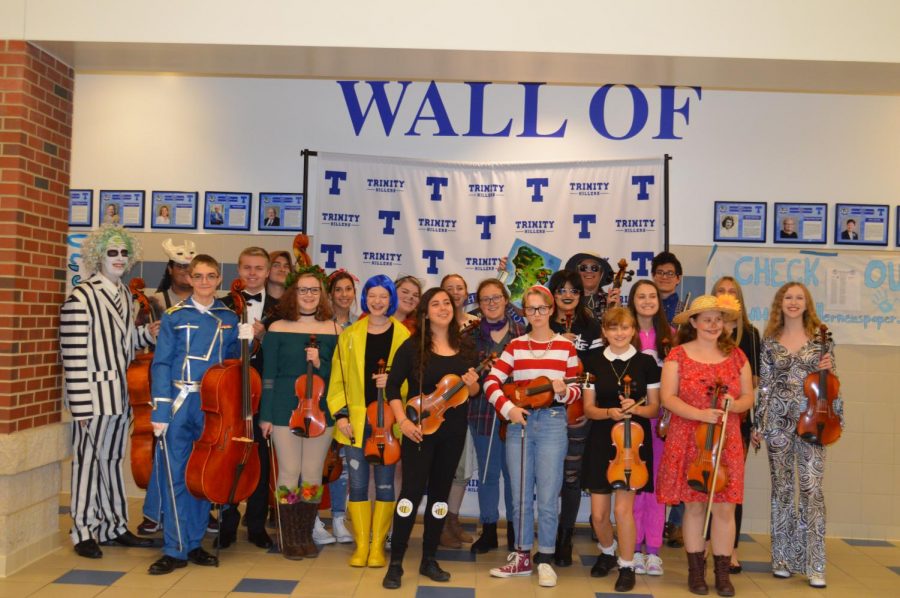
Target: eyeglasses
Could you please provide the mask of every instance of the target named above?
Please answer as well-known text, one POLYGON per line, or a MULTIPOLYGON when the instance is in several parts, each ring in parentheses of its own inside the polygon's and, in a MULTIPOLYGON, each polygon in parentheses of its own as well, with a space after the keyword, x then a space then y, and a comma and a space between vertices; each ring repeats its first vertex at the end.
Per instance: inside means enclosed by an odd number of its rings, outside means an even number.
POLYGON ((479 302, 487 305, 498 304, 504 299, 504 295, 493 295, 495 296, 480 297, 479 302))
POLYGON ((577 269, 581 272, 593 272, 595 273, 600 271, 600 266, 597 264, 580 264, 577 269))
POLYGON ((658 270, 654 272, 654 276, 661 278, 674 278, 678 276, 675 270, 667 271, 662 271, 658 270))
POLYGON ((580 290, 573 288, 566 288, 563 287, 556 289, 555 294, 563 296, 568 294, 569 295, 577 296, 581 294, 580 290))
POLYGON ((297 293, 302 296, 307 294, 314 295, 318 295, 321 290, 319 287, 297 287, 297 293))
POLYGON ((196 282, 207 281, 214 282, 219 279, 219 274, 212 273, 207 275, 199 274, 192 274, 191 279, 196 282))
POLYGON ((111 258, 117 257, 120 255, 127 258, 129 255, 129 251, 126 249, 109 249, 106 251, 106 255, 111 258))
POLYGON ((533 316, 536 314, 545 315, 549 314, 551 310, 551 306, 543 305, 536 307, 529 306, 524 308, 524 312, 526 315, 533 316))

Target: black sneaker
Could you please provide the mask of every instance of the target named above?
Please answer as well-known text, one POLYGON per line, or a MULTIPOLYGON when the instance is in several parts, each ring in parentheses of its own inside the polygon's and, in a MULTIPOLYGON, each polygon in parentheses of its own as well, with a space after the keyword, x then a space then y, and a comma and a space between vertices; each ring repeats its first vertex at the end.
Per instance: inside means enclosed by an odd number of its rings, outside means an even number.
POLYGON ((635 572, 633 567, 619 567, 619 574, 615 586, 615 590, 618 592, 627 592, 633 589, 636 583, 635 572))
POLYGON ((450 580, 450 573, 440 568, 438 562, 432 558, 422 559, 419 571, 420 574, 425 576, 436 582, 446 582, 450 580))
POLYGON ((614 555, 600 554, 591 569, 591 577, 606 577, 611 570, 617 567, 617 559, 614 555))
POLYGON ((385 576, 383 579, 382 586, 387 589, 397 589, 401 587, 403 572, 402 564, 398 562, 399 563, 391 563, 388 568, 385 576))

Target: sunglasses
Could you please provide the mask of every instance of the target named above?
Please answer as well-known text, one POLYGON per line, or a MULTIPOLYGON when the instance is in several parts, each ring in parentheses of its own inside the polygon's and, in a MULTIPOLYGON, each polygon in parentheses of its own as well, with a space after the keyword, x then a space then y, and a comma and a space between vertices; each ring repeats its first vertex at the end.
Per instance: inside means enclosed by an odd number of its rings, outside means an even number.
POLYGON ((114 258, 120 255, 127 258, 129 255, 129 251, 126 249, 108 249, 106 252, 107 257, 114 258))
POLYGON ((600 271, 600 266, 596 264, 582 264, 577 267, 580 272, 593 272, 595 273, 600 271))

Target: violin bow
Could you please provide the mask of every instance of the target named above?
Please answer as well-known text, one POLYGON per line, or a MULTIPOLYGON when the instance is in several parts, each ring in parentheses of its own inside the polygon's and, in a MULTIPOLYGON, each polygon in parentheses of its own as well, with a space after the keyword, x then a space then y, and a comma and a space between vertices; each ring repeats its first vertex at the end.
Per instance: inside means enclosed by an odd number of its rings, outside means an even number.
MULTIPOLYGON (((703 537, 705 538, 709 528, 711 511, 715 494, 715 488, 722 456, 722 451, 724 443, 729 410, 732 400, 725 397, 724 412, 722 419, 722 427, 716 453, 716 461, 713 471, 713 475, 710 486, 704 522, 703 537)), ((723 386, 717 385, 717 392, 721 393, 726 391, 727 387, 723 386)))

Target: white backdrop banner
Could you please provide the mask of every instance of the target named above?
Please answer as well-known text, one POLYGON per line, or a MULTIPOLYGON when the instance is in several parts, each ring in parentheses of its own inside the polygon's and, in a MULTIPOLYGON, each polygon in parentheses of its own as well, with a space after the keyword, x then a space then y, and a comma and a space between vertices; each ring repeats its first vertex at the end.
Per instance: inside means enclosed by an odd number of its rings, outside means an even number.
POLYGON ((624 256, 639 277, 649 275, 650 260, 663 246, 663 159, 529 164, 472 164, 320 153, 311 174, 309 228, 315 237, 316 261, 326 269, 344 268, 364 279, 374 274, 415 274, 433 286, 447 273, 459 273, 471 283, 495 274, 500 255, 515 257, 518 282, 512 276, 507 283, 513 288, 545 281, 575 253, 585 251, 608 258, 612 265, 624 256))
POLYGON ((749 317, 762 333, 768 319, 772 301, 776 290, 788 281, 800 281, 809 288, 815 301, 817 312, 832 332, 837 343, 861 345, 900 345, 900 318, 896 315, 900 302, 900 256, 896 252, 878 251, 847 251, 835 252, 759 249, 749 254, 747 248, 713 247, 706 274, 707 290, 722 275, 733 276, 742 286, 749 317))

